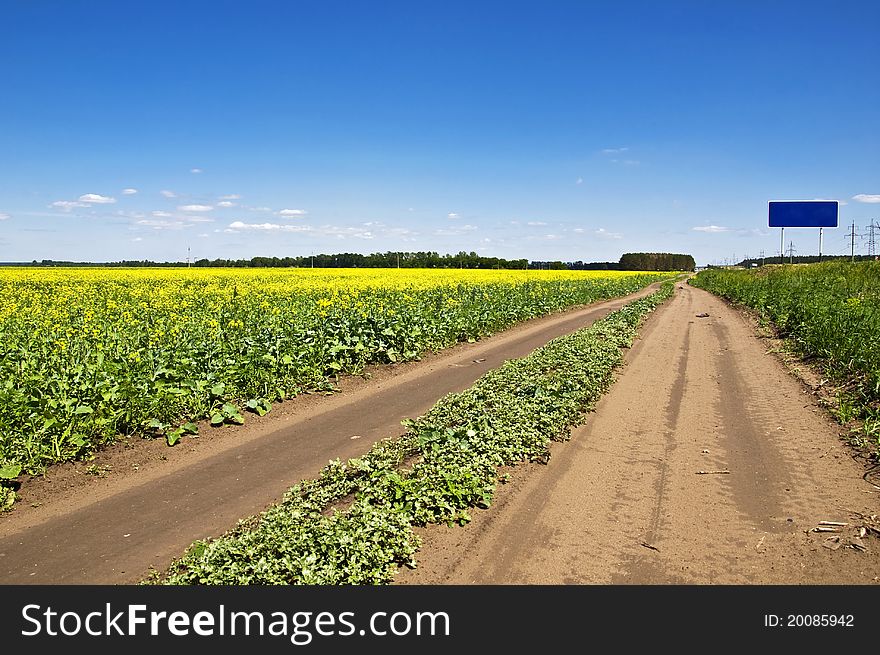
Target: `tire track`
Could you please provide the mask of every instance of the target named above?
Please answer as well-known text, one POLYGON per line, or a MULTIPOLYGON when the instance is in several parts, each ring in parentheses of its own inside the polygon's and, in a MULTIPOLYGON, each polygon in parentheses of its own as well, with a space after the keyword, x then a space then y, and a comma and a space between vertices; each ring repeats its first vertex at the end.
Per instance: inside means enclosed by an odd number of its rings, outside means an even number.
POLYGON ((550 464, 511 468, 511 483, 500 487, 492 507, 475 513, 473 522, 463 527, 430 526, 420 532, 424 541, 415 570, 401 570, 398 584, 878 584, 880 580, 880 540, 872 539, 865 552, 844 547, 828 548, 823 534, 810 531, 821 520, 852 522, 851 510, 868 515, 880 513, 880 497, 839 437, 836 426, 772 354, 740 313, 707 292, 680 284, 673 299, 651 315, 617 380, 569 442, 553 444, 550 464))

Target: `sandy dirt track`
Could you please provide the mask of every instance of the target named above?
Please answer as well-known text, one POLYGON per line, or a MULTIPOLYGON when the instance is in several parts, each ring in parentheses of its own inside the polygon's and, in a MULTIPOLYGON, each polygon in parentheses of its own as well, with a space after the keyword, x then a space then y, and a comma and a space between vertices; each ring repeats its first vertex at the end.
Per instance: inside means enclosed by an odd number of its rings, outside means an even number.
POLYGON ((199 438, 185 438, 172 450, 162 442, 139 439, 110 448, 91 461, 56 467, 43 477, 25 481, 13 512, 0 515, 0 584, 134 584, 153 568, 162 570, 195 540, 216 536, 280 499, 285 490, 300 480, 315 477, 330 459, 361 456, 376 440, 402 433, 401 420, 422 415, 443 395, 468 388, 480 375, 510 359, 525 356, 551 339, 583 327, 658 287, 653 285, 633 295, 529 321, 477 343, 459 345, 413 363, 371 368, 369 378, 343 378, 340 393, 331 395, 305 395, 277 405, 264 418, 249 414, 245 426, 226 426, 218 430, 202 424, 199 438))
POLYGON ((402 569, 396 584, 734 584, 880 584, 880 539, 871 531, 861 538, 859 528, 872 523, 860 517, 880 514, 880 489, 864 478, 866 468, 839 437, 840 427, 831 421, 809 390, 769 349, 747 317, 705 291, 679 284, 675 296, 650 318, 613 386, 568 442, 553 445, 551 462, 510 468, 510 483, 501 486, 492 507, 472 513, 474 521, 464 526, 433 526, 419 530, 424 542, 414 570, 402 569), (838 533, 813 531, 821 520, 848 524, 838 533))

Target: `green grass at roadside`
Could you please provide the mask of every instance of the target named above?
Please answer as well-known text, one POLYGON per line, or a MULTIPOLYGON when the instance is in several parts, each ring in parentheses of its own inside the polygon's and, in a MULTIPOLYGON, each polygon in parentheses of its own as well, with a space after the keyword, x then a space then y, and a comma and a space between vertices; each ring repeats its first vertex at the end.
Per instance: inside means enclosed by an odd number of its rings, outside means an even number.
POLYGON ((839 387, 835 411, 839 422, 845 425, 855 421, 858 427, 851 437, 860 444, 880 451, 880 262, 851 262, 836 261, 815 264, 766 267, 757 270, 707 269, 691 279, 690 283, 736 303, 751 307, 769 325, 773 327, 795 353, 817 365, 825 376, 839 387))

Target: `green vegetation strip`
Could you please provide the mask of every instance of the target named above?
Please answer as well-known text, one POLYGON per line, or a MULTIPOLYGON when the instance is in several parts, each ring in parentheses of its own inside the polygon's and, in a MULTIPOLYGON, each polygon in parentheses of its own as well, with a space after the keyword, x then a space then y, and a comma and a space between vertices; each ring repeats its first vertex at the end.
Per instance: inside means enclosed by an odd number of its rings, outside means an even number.
POLYGON ((214 540, 197 542, 165 572, 144 582, 176 585, 385 584, 391 582, 400 564, 413 565, 420 542, 412 527, 439 523, 462 524, 470 520, 468 509, 489 507, 499 480, 499 467, 529 461, 548 462, 550 442, 569 439, 571 430, 611 384, 614 370, 623 362, 623 349, 630 347, 644 317, 673 293, 673 283, 665 282, 659 291, 630 304, 588 327, 553 341, 524 358, 510 361, 480 378, 469 390, 445 396, 421 418, 404 422, 405 434, 377 442, 366 455, 346 462, 331 461, 316 479, 304 481, 288 490, 282 501, 255 517, 241 521, 230 533, 214 540))
POLYGON ((817 264, 769 267, 753 270, 708 269, 690 280, 691 284, 753 309, 766 321, 773 325, 794 352, 815 362, 828 378, 840 386, 836 410, 838 419, 844 425, 855 419, 859 424, 857 439, 865 446, 872 442, 875 449, 880 445, 880 262, 853 263, 836 261, 817 264))

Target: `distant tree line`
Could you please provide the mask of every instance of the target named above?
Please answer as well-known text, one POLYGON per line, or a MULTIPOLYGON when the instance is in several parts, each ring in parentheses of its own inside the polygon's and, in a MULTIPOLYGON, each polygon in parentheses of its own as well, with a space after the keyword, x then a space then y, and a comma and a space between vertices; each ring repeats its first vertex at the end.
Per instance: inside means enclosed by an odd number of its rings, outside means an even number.
POLYGON ((404 252, 391 251, 383 253, 375 253, 367 255, 356 253, 319 254, 293 257, 255 257, 249 260, 201 259, 194 262, 193 266, 204 267, 304 267, 327 268, 331 267, 346 268, 442 268, 523 269, 528 267, 529 263, 527 259, 510 260, 494 257, 483 257, 474 252, 469 253, 461 251, 456 254, 447 254, 441 255, 436 252, 404 252))
MULTIPOLYGON (((751 268, 756 265, 759 266, 772 264, 789 263, 803 264, 808 263, 817 263, 821 261, 841 260, 850 261, 864 261, 877 259, 877 256, 867 255, 822 255, 821 258, 817 255, 787 256, 781 257, 778 255, 771 257, 767 257, 749 258, 741 260, 736 266, 751 268)), ((708 268, 717 268, 719 266, 709 265, 708 268)))
POLYGON ((627 253, 622 255, 619 264, 621 270, 640 271, 694 271, 696 264, 692 255, 667 253, 627 253))
MULTIPOLYGON (((248 259, 198 259, 189 265, 201 268, 225 267, 242 268, 430 268, 560 270, 635 270, 639 271, 694 270, 695 264, 692 256, 663 253, 628 253, 623 255, 619 262, 547 261, 520 259, 511 260, 494 257, 483 257, 474 252, 463 252, 441 255, 436 252, 390 252, 365 254, 352 253, 319 254, 291 257, 255 257, 248 259)), ((49 260, 34 261, 30 262, 12 262, 1 265, 72 267, 181 267, 189 264, 179 262, 155 262, 148 260, 126 260, 102 263, 49 260)))

